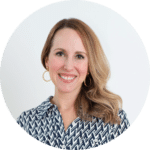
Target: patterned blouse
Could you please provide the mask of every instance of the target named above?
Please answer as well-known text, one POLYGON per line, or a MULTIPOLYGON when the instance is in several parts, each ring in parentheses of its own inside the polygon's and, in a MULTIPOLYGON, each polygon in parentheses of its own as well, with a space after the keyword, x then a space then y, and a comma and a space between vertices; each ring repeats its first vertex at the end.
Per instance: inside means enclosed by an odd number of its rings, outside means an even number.
POLYGON ((126 118, 126 114, 124 110, 120 110, 118 114, 121 119, 121 121, 120 125, 114 124, 113 125, 109 124, 108 123, 104 125, 104 123, 101 119, 97 119, 95 118, 92 122, 88 121, 82 121, 79 117, 74 120, 69 126, 65 132, 63 121, 60 113, 57 106, 51 103, 50 101, 53 96, 51 96, 45 100, 42 104, 37 107, 24 112, 17 118, 17 123, 29 134, 38 140, 42 142, 51 146, 63 149, 73 149, 71 150, 87 149, 99 146, 104 144, 119 136, 121 134, 130 126, 128 119, 126 118))

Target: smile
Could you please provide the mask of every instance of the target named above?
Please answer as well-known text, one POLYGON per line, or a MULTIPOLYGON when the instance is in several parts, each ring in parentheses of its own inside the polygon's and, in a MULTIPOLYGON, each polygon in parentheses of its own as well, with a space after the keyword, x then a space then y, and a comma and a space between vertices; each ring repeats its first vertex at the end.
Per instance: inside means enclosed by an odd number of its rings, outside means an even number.
POLYGON ((75 81, 73 80, 75 80, 77 76, 72 77, 66 76, 61 76, 59 73, 58 76, 59 78, 62 82, 67 83, 71 83, 75 81))
POLYGON ((70 81, 68 80, 72 80, 77 76, 71 77, 73 76, 63 76, 59 74, 59 75, 62 79, 66 80, 70 81))

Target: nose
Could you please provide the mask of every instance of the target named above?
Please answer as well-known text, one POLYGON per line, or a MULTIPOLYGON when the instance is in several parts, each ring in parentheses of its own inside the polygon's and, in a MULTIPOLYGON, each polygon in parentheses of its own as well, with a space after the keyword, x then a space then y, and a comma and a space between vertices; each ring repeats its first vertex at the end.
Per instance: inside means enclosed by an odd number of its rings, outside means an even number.
POLYGON ((65 61, 64 65, 64 69, 68 71, 72 71, 74 67, 74 63, 72 59, 71 58, 67 58, 65 61))

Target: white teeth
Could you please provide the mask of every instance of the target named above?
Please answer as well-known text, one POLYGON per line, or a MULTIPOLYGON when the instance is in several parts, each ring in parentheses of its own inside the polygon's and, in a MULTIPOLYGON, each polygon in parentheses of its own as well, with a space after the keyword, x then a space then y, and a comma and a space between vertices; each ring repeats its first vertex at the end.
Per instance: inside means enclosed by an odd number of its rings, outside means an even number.
POLYGON ((76 77, 65 77, 60 75, 60 77, 66 80, 71 80, 75 78, 76 77))

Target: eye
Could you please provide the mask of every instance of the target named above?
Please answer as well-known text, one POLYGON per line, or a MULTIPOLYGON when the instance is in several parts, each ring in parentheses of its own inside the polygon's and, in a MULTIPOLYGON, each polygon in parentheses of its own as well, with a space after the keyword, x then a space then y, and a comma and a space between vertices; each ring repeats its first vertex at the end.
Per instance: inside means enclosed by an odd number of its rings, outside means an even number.
POLYGON ((56 54, 57 56, 61 56, 65 54, 62 52, 57 52, 56 54))
POLYGON ((79 59, 84 59, 84 56, 83 56, 79 54, 75 56, 79 59))

